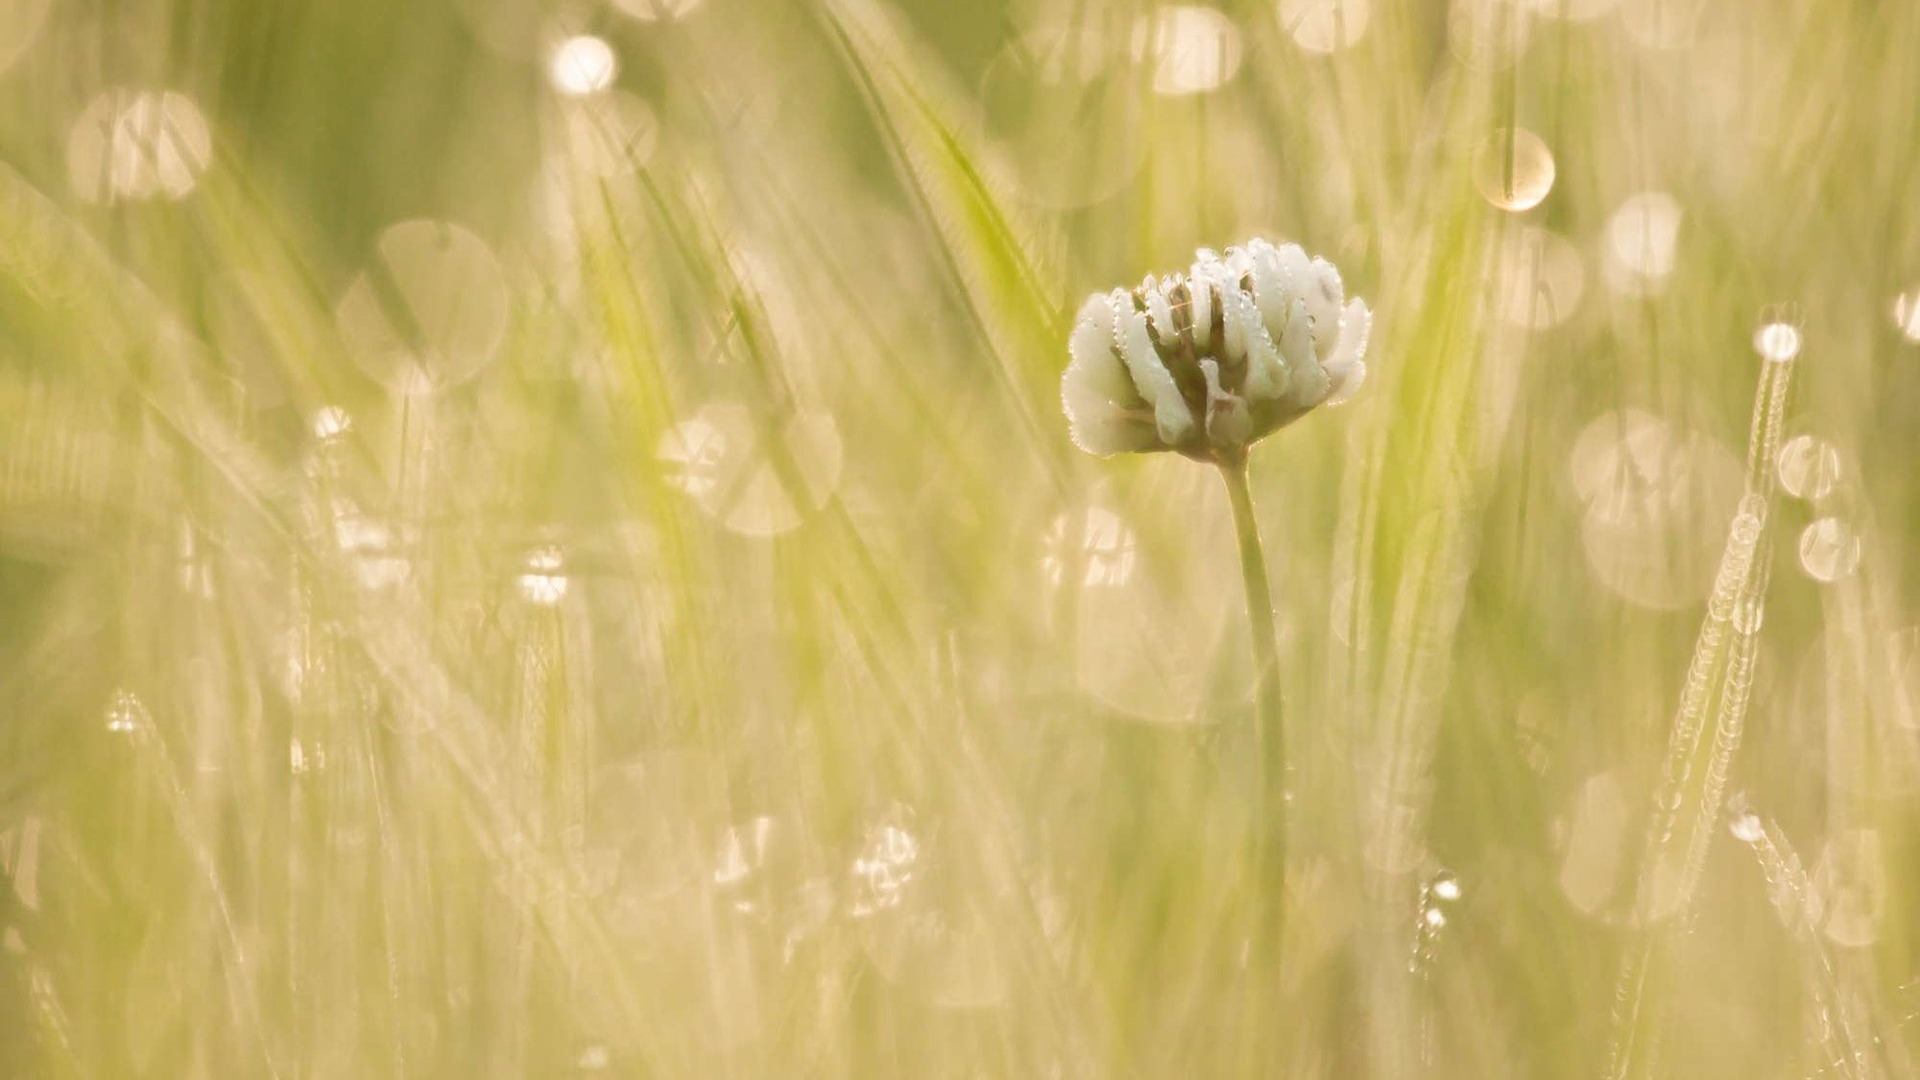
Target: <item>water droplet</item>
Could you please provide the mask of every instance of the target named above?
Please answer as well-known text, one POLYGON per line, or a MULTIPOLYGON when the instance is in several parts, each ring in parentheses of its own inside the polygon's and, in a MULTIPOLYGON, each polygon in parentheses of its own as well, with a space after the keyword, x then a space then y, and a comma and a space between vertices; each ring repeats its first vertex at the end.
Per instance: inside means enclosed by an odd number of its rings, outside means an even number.
POLYGON ((1759 816, 1743 806, 1734 809, 1729 818, 1729 830, 1735 838, 1745 843, 1756 844, 1764 840, 1766 835, 1764 824, 1759 816))
POLYGON ((1799 556, 1803 571, 1816 580, 1829 583, 1844 579, 1856 571, 1861 555, 1861 544, 1858 536, 1846 522, 1836 517, 1824 517, 1809 524, 1802 532, 1799 545, 1799 556))
POLYGON ((211 158, 211 136, 204 116, 192 100, 174 92, 111 90, 95 98, 76 121, 68 140, 68 176, 77 194, 86 201, 108 203, 155 198, 182 199, 193 190, 211 158))
POLYGON ((1056 518, 1046 534, 1041 565, 1048 582, 1060 585, 1074 567, 1078 567, 1082 585, 1090 587, 1117 587, 1127 583, 1135 569, 1136 545, 1134 533, 1118 515, 1099 507, 1088 507, 1082 512, 1067 511, 1056 518))
POLYGON ((1463 893, 1457 876, 1450 871, 1442 870, 1435 875, 1429 885, 1429 892, 1435 899, 1446 902, 1458 901, 1463 893))
POLYGON ((1663 191, 1646 191, 1627 197, 1610 216, 1605 227, 1607 279, 1619 291, 1642 294, 1657 292, 1662 288, 1674 268, 1677 241, 1683 217, 1682 207, 1674 197, 1663 191))
POLYGON ((1552 153, 1537 135, 1523 128, 1502 128, 1483 143, 1477 152, 1474 175, 1477 189, 1494 206, 1510 212, 1522 212, 1537 206, 1549 193, 1555 180, 1556 168, 1552 153))
POLYGON ((603 39, 588 35, 579 35, 566 39, 553 49, 548 72, 552 83, 561 94, 571 97, 584 97, 604 91, 613 83, 618 71, 618 60, 611 46, 603 39))
POLYGON ((1735 602, 1730 619, 1732 625, 1738 633, 1749 636, 1758 634, 1764 623, 1765 606, 1764 594, 1756 594, 1742 597, 1735 602))
POLYGON ((1300 48, 1308 52, 1325 54, 1353 46, 1364 37, 1370 18, 1369 0, 1281 0, 1279 7, 1280 24, 1300 48))
POLYGON ((140 730, 150 724, 150 717, 143 703, 131 692, 122 688, 113 692, 107 705, 106 729, 117 734, 129 734, 140 730))
POLYGON ((1777 471, 1782 486, 1789 494, 1801 499, 1816 500, 1828 495, 1839 479, 1841 468, 1839 452, 1829 443, 1810 435, 1799 435, 1789 440, 1780 450, 1777 462, 1777 471))
POLYGON ((546 606, 557 604, 566 595, 569 583, 565 573, 564 558, 560 548, 555 545, 544 545, 528 553, 524 561, 524 566, 516 581, 520 595, 530 603, 546 606))
POLYGON ((504 275, 488 244, 470 230, 452 223, 421 219, 396 223, 381 233, 373 266, 353 280, 336 309, 336 318, 354 361, 370 376, 394 390, 410 393, 446 388, 471 376, 496 355, 508 325, 509 295, 504 275))
POLYGON ((1155 92, 1166 95, 1188 95, 1214 90, 1236 75, 1242 59, 1241 32, 1223 12, 1210 7, 1175 5, 1160 8, 1151 18, 1143 18, 1136 26, 1133 43, 1135 58, 1153 60, 1153 85, 1155 92))
POLYGON ((1431 906, 1425 909, 1422 918, 1426 926, 1436 930, 1444 927, 1448 920, 1443 910, 1436 906, 1431 906))
POLYGON ((1784 322, 1769 322, 1756 331, 1753 341, 1755 349, 1764 359, 1774 362, 1784 362, 1794 359, 1800 352, 1802 340, 1799 330, 1792 325, 1784 322))
POLYGON ((1897 296, 1893 306, 1893 314, 1895 326, 1909 341, 1920 342, 1920 287, 1897 296))

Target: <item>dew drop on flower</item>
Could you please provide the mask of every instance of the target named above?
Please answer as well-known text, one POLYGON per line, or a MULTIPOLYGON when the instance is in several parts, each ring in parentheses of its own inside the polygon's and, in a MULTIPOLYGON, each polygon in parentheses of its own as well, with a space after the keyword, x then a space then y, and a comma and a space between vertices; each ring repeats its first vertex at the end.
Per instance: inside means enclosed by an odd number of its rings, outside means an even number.
POLYGON ((1279 18, 1281 26, 1301 49, 1313 53, 1326 54, 1354 45, 1364 37, 1370 18, 1369 0, 1279 0, 1279 18))
POLYGON ((1476 153, 1474 175, 1477 189, 1494 206, 1510 212, 1523 212, 1536 206, 1547 197, 1555 181, 1556 167, 1551 151, 1536 134, 1523 128, 1502 128, 1483 142, 1476 153))
POLYGON ((1214 90, 1237 74, 1242 58, 1241 32, 1225 14, 1213 8, 1194 5, 1169 5, 1140 20, 1134 32, 1133 49, 1134 57, 1152 62, 1154 91, 1166 95, 1188 95, 1214 90))
POLYGON ((1615 289, 1629 293, 1652 293, 1662 288, 1674 268, 1676 246, 1683 215, 1682 207, 1674 197, 1663 191, 1646 191, 1627 197, 1610 215, 1605 227, 1605 263, 1608 279, 1615 289))
POLYGON ((569 584, 564 565, 564 558, 560 549, 554 545, 546 545, 537 548, 527 554, 521 573, 515 579, 520 596, 530 603, 545 606, 557 604, 566 596, 569 584))
POLYGON ((1828 516, 1810 523, 1802 532, 1799 544, 1799 558, 1802 567, 1809 577, 1827 584, 1849 577, 1857 568, 1861 555, 1861 544, 1858 536, 1846 522, 1839 518, 1828 516))
POLYGON ((1920 342, 1920 286, 1897 297, 1893 306, 1893 316, 1896 327, 1908 341, 1920 342))
POLYGON ((584 97, 602 92, 612 85, 618 70, 618 61, 612 48, 605 40, 588 34, 567 38, 554 48, 549 65, 549 77, 557 92, 569 97, 584 97))
POLYGON ((1082 511, 1068 511, 1056 517, 1045 536, 1042 569, 1051 585, 1059 585, 1077 572, 1081 584, 1089 587, 1125 585, 1132 576, 1136 558, 1136 546, 1133 531, 1117 514, 1100 507, 1089 507, 1082 511))
POLYGON ((394 224, 379 235, 374 263, 350 284, 335 312, 351 357, 370 377, 402 393, 445 388, 468 378, 495 357, 506 332, 509 311, 508 292, 504 273, 487 243, 468 229, 448 222, 419 219, 394 224))
POLYGON ((1777 462, 1778 477, 1784 490, 1794 497, 1807 500, 1818 500, 1830 493, 1840 478, 1841 466, 1839 453, 1829 442, 1804 433, 1791 439, 1779 451, 1777 462))
POLYGON ((174 92, 111 90, 95 98, 75 121, 67 145, 68 176, 78 196, 88 202, 111 203, 160 197, 178 200, 191 193, 211 159, 211 137, 205 117, 193 100, 174 92))
POLYGON ((1800 331, 1791 324, 1777 321, 1765 324, 1756 331, 1753 341, 1754 348, 1764 359, 1774 362, 1784 362, 1794 359, 1800 352, 1802 341, 1800 331))

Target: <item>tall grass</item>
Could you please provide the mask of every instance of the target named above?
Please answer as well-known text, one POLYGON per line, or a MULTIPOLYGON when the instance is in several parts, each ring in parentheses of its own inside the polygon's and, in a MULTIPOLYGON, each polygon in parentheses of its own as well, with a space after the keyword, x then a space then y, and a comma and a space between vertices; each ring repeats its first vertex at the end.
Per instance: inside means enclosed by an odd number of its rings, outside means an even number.
POLYGON ((1920 9, 1855 0, 1493 0, 1343 8, 1342 21, 1299 27, 1302 4, 903 0, 119 4, 81 0, 0 13, 0 449, 0 1075, 28 1077, 845 1077, 1476 1076, 1903 1077, 1914 1069, 1920 661, 1915 629, 1920 383, 1920 297, 1920 9), (1233 516, 1214 476, 1165 455, 1102 462, 1073 453, 1057 403, 1068 314, 1082 297, 1256 234, 1328 252, 1377 314, 1366 390, 1262 444, 1249 477, 1270 561, 1286 719, 1287 895, 1273 897, 1248 854, 1263 786, 1233 516), (609 87, 570 98, 549 77, 553 50, 576 33, 604 38, 620 62, 609 87), (1762 360, 1754 333, 1776 321, 1798 334, 1792 364, 1762 360), (1285 941, 1258 938, 1279 903, 1285 941))

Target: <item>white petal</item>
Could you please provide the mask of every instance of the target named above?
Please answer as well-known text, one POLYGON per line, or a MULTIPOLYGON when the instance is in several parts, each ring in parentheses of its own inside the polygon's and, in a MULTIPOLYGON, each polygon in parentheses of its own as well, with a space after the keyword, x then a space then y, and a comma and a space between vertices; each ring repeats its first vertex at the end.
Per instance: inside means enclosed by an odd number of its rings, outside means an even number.
POLYGON ((1144 292, 1144 298, 1154 339, 1171 347, 1176 339, 1176 334, 1171 304, 1166 295, 1161 283, 1152 283, 1150 278, 1150 284, 1144 292))
POLYGON ((1062 401, 1074 442, 1087 452, 1102 455, 1149 449, 1156 444, 1154 429, 1137 414, 1139 397, 1127 369, 1114 351, 1117 316, 1112 295, 1095 295, 1082 306, 1069 342, 1070 362, 1062 376, 1062 401))
POLYGON ((1153 409, 1156 427, 1162 440, 1170 445, 1184 441, 1191 432, 1195 422, 1173 378, 1154 349, 1148 332, 1146 314, 1129 311, 1120 318, 1120 337, 1122 354, 1136 389, 1153 409))
POLYGON ((1235 285, 1221 282, 1216 289, 1222 308, 1223 339, 1221 350, 1224 359, 1236 363, 1246 360, 1255 337, 1264 334, 1257 310, 1251 299, 1235 285))
POLYGON ((1196 262, 1188 282, 1190 301, 1190 313, 1196 351, 1203 355, 1212 353, 1214 345, 1212 338, 1213 285, 1211 280, 1206 274, 1202 263, 1196 262))
POLYGON ((1338 269, 1324 259, 1316 258, 1312 262, 1312 272, 1308 277, 1302 293, 1314 323, 1315 348, 1320 357, 1325 358, 1332 352, 1340 335, 1339 320, 1344 299, 1344 288, 1338 269))
POLYGON ((1267 331, 1256 319, 1248 336, 1247 368, 1244 386, 1245 394, 1255 402, 1274 400, 1285 394, 1293 381, 1292 369, 1267 331))
POLYGON ((1305 300, 1297 298, 1292 303, 1285 330, 1278 344, 1280 353, 1293 377, 1286 391, 1299 409, 1313 408, 1324 397, 1330 380, 1314 352, 1310 318, 1305 300))
POLYGON ((1262 319, 1270 334, 1278 337, 1284 330, 1287 313, 1291 300, 1298 295, 1298 287, 1282 263, 1278 250, 1261 241, 1250 253, 1254 298, 1262 319))
POLYGON ((1339 339, 1334 355, 1326 364, 1332 382, 1325 404, 1338 405, 1350 399, 1364 383, 1367 372, 1364 356, 1369 343, 1372 319, 1370 311, 1364 301, 1356 299, 1348 304, 1342 316, 1339 339))

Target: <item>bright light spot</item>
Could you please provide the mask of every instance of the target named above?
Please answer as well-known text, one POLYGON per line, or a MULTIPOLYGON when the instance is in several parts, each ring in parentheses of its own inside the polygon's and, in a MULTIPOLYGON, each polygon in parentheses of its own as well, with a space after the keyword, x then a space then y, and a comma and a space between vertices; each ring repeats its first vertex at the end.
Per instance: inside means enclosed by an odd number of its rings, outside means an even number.
POLYGON ((557 604, 568 592, 568 579, 564 572, 564 559, 558 546, 548 545, 534 550, 527 555, 523 571, 516 579, 521 597, 531 603, 546 606, 557 604))
POLYGON ((704 512, 728 529, 749 536, 766 537, 789 531, 800 524, 806 511, 822 507, 838 485, 843 462, 842 445, 833 418, 823 411, 803 410, 793 413, 779 431, 778 444, 770 449, 785 460, 776 460, 762 443, 763 429, 774 421, 758 419, 742 404, 722 403, 706 406, 694 417, 666 433, 657 454, 668 470, 667 481, 693 497, 704 512))
POLYGON ((659 125, 654 113, 644 100, 628 93, 618 91, 575 103, 567 110, 564 123, 572 160, 589 173, 602 177, 613 177, 631 174, 648 161, 656 143, 659 125))
POLYGON ((324 441, 335 439, 352 428, 352 418, 345 410, 337 406, 326 406, 316 411, 311 424, 312 432, 317 439, 324 441))
POLYGON ((1437 907, 1428 907, 1423 914, 1424 921, 1429 928, 1436 929, 1444 927, 1448 921, 1444 911, 1437 907))
POLYGON ((1449 902, 1458 900, 1463 895, 1458 878, 1451 874, 1443 872, 1435 878, 1431 884, 1430 891, 1432 896, 1440 900, 1449 902))
POLYGON ((108 731, 120 734, 125 734, 137 731, 149 722, 149 716, 144 705, 134 694, 124 689, 115 689, 108 704, 106 726, 108 731))
POLYGON ((1556 168, 1553 156, 1543 140, 1525 128, 1505 128, 1498 131, 1479 147, 1475 162, 1475 179, 1478 190, 1494 206, 1510 212, 1522 212, 1537 206, 1549 193, 1555 180, 1556 168))
POLYGON ((1647 191, 1630 196, 1618 206, 1606 224, 1606 265, 1609 280, 1620 292, 1651 293, 1661 288, 1674 267, 1676 245, 1683 214, 1680 204, 1670 195, 1661 191, 1647 191))
POLYGON ((112 203, 162 197, 178 200, 191 193, 211 159, 211 140, 206 120, 196 104, 178 93, 111 90, 93 99, 75 123, 68 140, 67 160, 69 177, 77 194, 86 201, 112 203))
POLYGON ((375 264, 353 280, 336 309, 336 318, 354 361, 370 376, 393 389, 407 393, 443 389, 472 375, 494 357, 504 337, 509 319, 509 294, 502 269, 486 243, 469 230, 451 223, 421 219, 394 224, 379 236, 375 264))
POLYGON ((1848 577, 1857 569, 1861 556, 1860 538, 1846 522, 1836 517, 1825 517, 1812 522, 1802 532, 1799 545, 1799 556, 1802 567, 1809 577, 1824 583, 1831 583, 1848 577))
POLYGON ((1087 507, 1084 512, 1069 511, 1055 518, 1045 537, 1042 569, 1051 584, 1058 585, 1068 578, 1070 567, 1079 566, 1081 583, 1088 587, 1124 585, 1132 575, 1136 557, 1134 533, 1118 515, 1099 507, 1087 507))
POLYGON ((900 904, 904 891, 914 878, 919 855, 919 844, 912 834, 896 824, 883 824, 869 830, 863 849, 852 865, 852 874, 855 880, 855 892, 848 911, 855 917, 865 917, 900 904))
POLYGON ((744 889, 764 868, 769 857, 775 832, 775 821, 765 814, 753 818, 743 826, 729 827, 722 836, 711 877, 716 887, 736 894, 730 905, 740 913, 753 913, 762 907, 759 898, 744 889))
POLYGON ((1143 18, 1136 27, 1132 49, 1136 58, 1154 61, 1153 89, 1165 95, 1186 95, 1214 90, 1236 74, 1242 59, 1241 32, 1225 14, 1210 7, 1180 5, 1163 7, 1150 19, 1143 18))
POLYGON ((1766 838, 1764 824, 1758 815, 1748 810, 1738 809, 1730 816, 1729 831, 1736 839, 1749 844, 1758 844, 1766 838))
POLYGON ((1304 51, 1325 54, 1356 44, 1365 34, 1370 16, 1369 0, 1280 0, 1279 19, 1283 28, 1304 51))
POLYGON ((1775 362, 1785 362, 1793 359, 1799 354, 1801 347, 1801 335, 1797 328, 1784 322, 1771 322, 1761 327, 1755 334, 1753 341, 1755 349, 1764 359, 1775 362))
POLYGON ((1809 500, 1821 499, 1830 492, 1840 478, 1841 466, 1839 452, 1829 443, 1810 435, 1799 435, 1788 441, 1778 453, 1777 470, 1782 487, 1793 497, 1809 500))
POLYGON ((614 0, 614 6, 627 15, 642 21, 649 22, 683 17, 701 5, 705 0, 614 0))
POLYGON ((324 769, 326 765, 326 756, 324 748, 316 744, 310 746, 298 738, 292 738, 289 744, 289 765, 291 773, 295 775, 303 775, 315 770, 324 769))
POLYGON ((1501 312, 1507 322, 1520 327, 1543 329, 1563 323, 1577 308, 1584 294, 1586 272, 1579 252, 1570 242, 1544 229, 1523 225, 1510 237, 1500 270, 1503 286, 1501 312))
POLYGON ((571 97, 584 97, 604 91, 613 83, 618 71, 618 61, 610 45, 601 38, 588 35, 567 38, 555 48, 551 58, 549 72, 552 83, 561 94, 571 97))
POLYGON ((1920 343, 1920 287, 1897 296, 1893 309, 1895 325, 1908 340, 1920 343))

